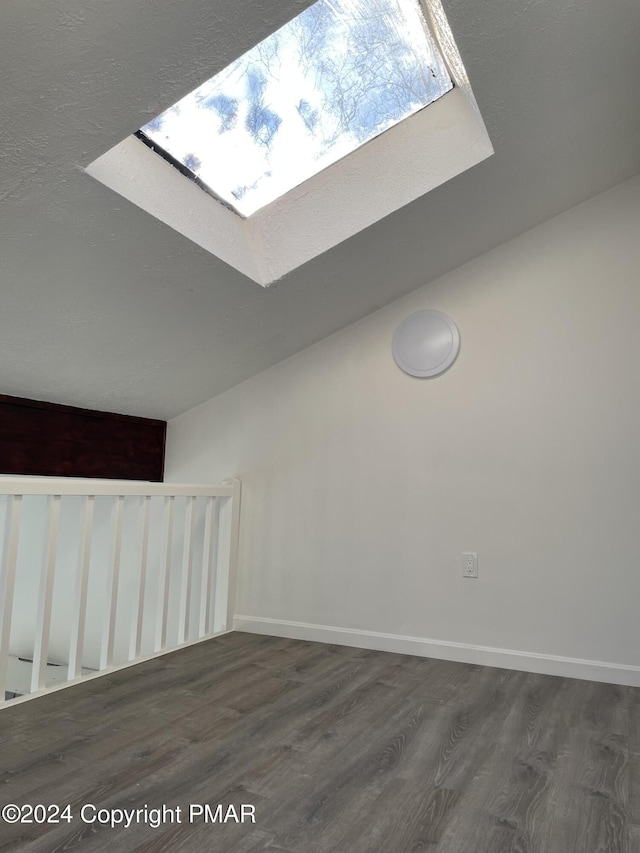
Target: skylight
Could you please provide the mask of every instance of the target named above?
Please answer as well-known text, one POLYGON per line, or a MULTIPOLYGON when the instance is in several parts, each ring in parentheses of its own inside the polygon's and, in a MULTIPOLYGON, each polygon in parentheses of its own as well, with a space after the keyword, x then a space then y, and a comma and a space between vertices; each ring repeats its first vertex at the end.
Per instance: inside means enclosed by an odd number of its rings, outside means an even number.
MULTIPOLYGON (((126 137, 85 166, 86 173, 255 282, 266 287, 491 156, 494 151, 440 0, 322 0, 137 132, 126 137)), ((229 32, 213 30, 192 48, 198 63, 228 47, 229 32)))
POLYGON ((143 127, 140 136, 241 216, 247 217, 451 90, 454 86, 417 0, 320 0, 143 127))

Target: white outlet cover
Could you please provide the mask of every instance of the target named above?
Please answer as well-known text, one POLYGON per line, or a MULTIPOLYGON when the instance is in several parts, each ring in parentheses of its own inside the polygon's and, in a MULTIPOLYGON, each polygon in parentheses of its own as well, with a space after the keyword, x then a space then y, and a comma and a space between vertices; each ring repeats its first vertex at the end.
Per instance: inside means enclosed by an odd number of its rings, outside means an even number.
POLYGON ((407 374, 415 377, 426 378, 440 375, 452 365, 458 355, 460 343, 460 336, 457 327, 451 318, 438 310, 426 309, 410 315, 401 322, 394 334, 392 344, 393 357, 397 365, 407 374))
POLYGON ((478 578, 479 575, 478 570, 478 552, 464 552, 462 555, 462 574, 464 578, 478 578))

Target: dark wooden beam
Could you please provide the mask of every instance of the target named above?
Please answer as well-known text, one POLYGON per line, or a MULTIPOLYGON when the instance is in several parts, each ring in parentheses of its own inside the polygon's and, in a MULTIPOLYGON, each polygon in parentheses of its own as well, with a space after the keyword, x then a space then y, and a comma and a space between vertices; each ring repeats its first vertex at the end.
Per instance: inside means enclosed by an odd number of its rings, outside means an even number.
POLYGON ((164 421, 98 411, 15 397, 0 395, 0 474, 13 474, 70 477, 143 480, 163 482, 166 425, 164 421))

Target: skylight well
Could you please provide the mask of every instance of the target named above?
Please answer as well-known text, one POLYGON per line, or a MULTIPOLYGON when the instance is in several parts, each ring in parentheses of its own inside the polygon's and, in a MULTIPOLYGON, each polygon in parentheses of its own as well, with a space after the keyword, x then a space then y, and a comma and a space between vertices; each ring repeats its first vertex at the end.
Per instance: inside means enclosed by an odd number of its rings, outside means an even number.
MULTIPOLYGON (((215 76, 148 123, 133 119, 132 127, 140 127, 85 166, 87 174, 264 288, 491 156, 493 148, 440 0, 320 0, 242 56, 215 76)), ((193 48, 199 64, 225 48, 233 34, 212 30, 193 48)), ((426 219, 438 213, 425 202, 414 210, 426 219)), ((266 21, 260 21, 256 31, 264 32, 266 21)), ((148 68, 151 81, 156 69, 148 68)))
POLYGON ((438 48, 430 33, 418 0, 320 0, 139 130, 139 137, 242 217, 247 217, 450 91, 454 86, 438 48))

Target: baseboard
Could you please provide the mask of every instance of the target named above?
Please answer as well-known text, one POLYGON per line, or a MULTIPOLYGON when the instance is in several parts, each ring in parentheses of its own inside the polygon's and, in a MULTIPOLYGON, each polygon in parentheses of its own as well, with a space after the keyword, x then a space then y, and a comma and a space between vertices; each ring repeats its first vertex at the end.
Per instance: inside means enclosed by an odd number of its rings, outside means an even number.
POLYGON ((640 667, 605 662, 580 659, 414 637, 289 621, 239 615, 234 617, 234 630, 273 636, 335 644, 432 658, 544 674, 629 686, 640 687, 640 667))

